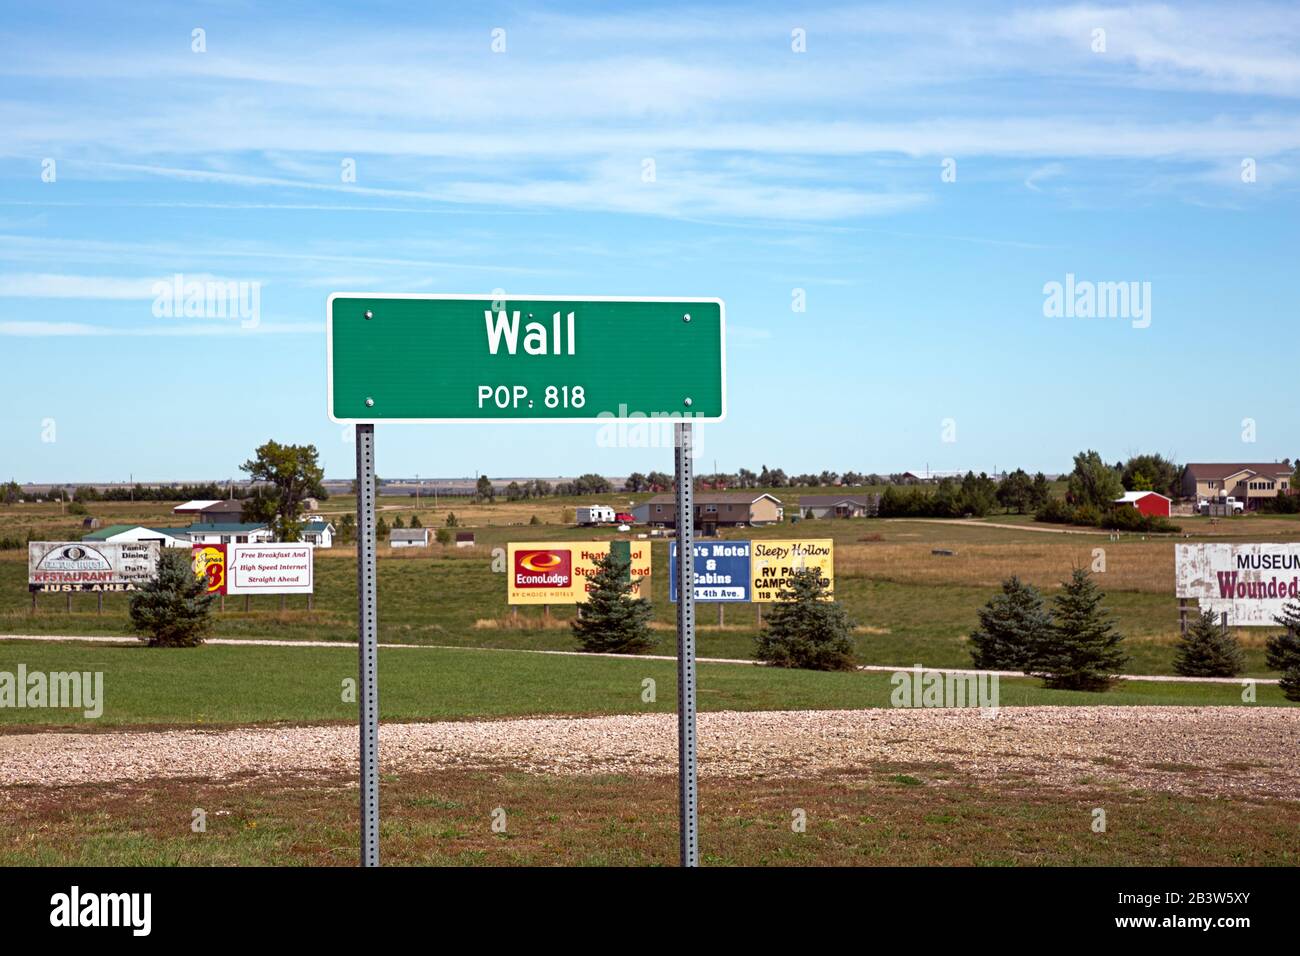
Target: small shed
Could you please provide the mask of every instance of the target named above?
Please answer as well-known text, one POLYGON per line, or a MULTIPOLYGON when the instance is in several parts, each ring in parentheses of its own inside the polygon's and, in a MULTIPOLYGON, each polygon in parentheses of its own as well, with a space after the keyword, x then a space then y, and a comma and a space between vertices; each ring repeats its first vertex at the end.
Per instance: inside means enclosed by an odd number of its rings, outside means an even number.
POLYGON ((1113 500, 1115 504, 1131 506, 1144 515, 1159 517, 1169 517, 1171 513, 1171 498, 1153 491, 1128 491, 1121 497, 1113 500))
POLYGON ((456 547, 475 547, 475 532, 465 531, 458 531, 455 535, 455 543, 456 547))
POLYGON ((404 528, 402 529, 394 529, 390 532, 389 543, 391 548, 427 548, 429 544, 429 530, 425 528, 404 528))

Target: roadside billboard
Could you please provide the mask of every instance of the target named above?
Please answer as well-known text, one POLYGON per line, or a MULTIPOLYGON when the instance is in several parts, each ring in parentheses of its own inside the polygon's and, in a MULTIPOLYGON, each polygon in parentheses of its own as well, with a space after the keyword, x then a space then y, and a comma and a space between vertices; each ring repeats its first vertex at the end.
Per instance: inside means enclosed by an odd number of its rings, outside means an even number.
POLYGON ((287 543, 255 544, 232 544, 225 545, 225 593, 232 595, 271 594, 312 594, 314 585, 314 546, 309 544, 287 543))
POLYGON ((752 601, 766 603, 779 602, 781 590, 789 587, 792 574, 809 567, 819 568, 828 597, 833 595, 834 583, 833 539, 784 539, 780 540, 753 540, 751 550, 752 601))
POLYGON ((94 592, 132 591, 157 577, 160 545, 157 541, 129 543, 67 542, 29 542, 29 590, 39 592, 89 591, 94 592))
POLYGON ((591 578, 596 574, 598 564, 613 548, 631 561, 629 575, 633 585, 631 597, 649 596, 647 583, 651 573, 651 549, 648 542, 607 541, 603 542, 541 542, 509 543, 507 552, 508 604, 530 605, 587 603, 591 578))
POLYGON ((226 580, 226 544, 197 544, 192 546, 192 565, 195 575, 206 582, 206 591, 212 593, 223 594, 227 593, 226 580))
POLYGON ((1274 626, 1286 602, 1300 600, 1300 543, 1268 543, 1246 544, 1209 543, 1175 545, 1176 597, 1197 599, 1201 609, 1211 611, 1217 616, 1227 611, 1229 624, 1236 626, 1274 626))
MULTIPOLYGON (((694 591, 697 602, 750 602, 751 553, 751 541, 720 540, 719 541, 697 542, 694 546, 694 591)), ((670 544, 670 602, 678 601, 678 543, 674 539, 670 544)))

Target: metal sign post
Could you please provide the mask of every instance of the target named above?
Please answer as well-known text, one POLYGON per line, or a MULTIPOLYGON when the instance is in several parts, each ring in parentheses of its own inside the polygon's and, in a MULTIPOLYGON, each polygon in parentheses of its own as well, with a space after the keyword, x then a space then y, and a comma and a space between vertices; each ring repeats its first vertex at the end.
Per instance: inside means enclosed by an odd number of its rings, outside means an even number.
POLYGON ((678 698, 680 824, 680 860, 683 867, 698 867, 698 820, 696 758, 695 592, 694 583, 694 527, 692 453, 692 425, 688 422, 677 422, 675 426, 676 523, 679 560, 677 564, 678 698))
POLYGON ((361 826, 360 863, 363 867, 379 866, 379 807, 378 740, 376 523, 374 440, 373 423, 355 425, 357 472, 357 549, 359 652, 360 811, 361 826))
MULTIPOLYGON (((717 298, 671 298, 333 293, 327 303, 327 409, 332 421, 356 426, 358 571, 361 864, 379 865, 376 517, 374 466, 374 423, 583 422, 621 429, 629 419, 687 415, 693 421, 722 421, 725 417, 725 303, 717 298), (653 339, 661 350, 635 350, 611 363, 608 344, 634 336, 653 339)), ((691 423, 675 425, 679 541, 684 557, 678 571, 679 720, 682 865, 697 866, 695 627, 691 423)))

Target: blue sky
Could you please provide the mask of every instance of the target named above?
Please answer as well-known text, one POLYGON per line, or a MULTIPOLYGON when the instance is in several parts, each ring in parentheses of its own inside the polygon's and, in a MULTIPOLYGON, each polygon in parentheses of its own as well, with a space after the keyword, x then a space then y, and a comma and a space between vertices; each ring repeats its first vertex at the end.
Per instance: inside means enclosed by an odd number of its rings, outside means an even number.
MULTIPOLYGON (((1300 455, 1295 389, 1300 10, 1282 5, 666 5, 477 5, 465 12, 399 4, 80 5, 6 3, 0 29, 0 348, 5 412, 0 418, 0 478, 27 481, 222 479, 266 439, 317 443, 330 477, 352 473, 351 437, 326 417, 324 311, 330 291, 721 296, 728 305, 729 419, 699 429, 700 467, 880 471, 1017 467, 1059 472, 1085 446, 1113 460, 1144 449, 1186 460, 1269 460, 1300 455), (177 275, 261 284, 258 321, 155 317, 153 283, 177 275), (1149 287, 1149 320, 1045 316, 1045 285, 1067 278, 1149 287)), ((383 476, 521 475, 670 469, 668 449, 603 448, 594 425, 380 426, 377 463, 383 476)))

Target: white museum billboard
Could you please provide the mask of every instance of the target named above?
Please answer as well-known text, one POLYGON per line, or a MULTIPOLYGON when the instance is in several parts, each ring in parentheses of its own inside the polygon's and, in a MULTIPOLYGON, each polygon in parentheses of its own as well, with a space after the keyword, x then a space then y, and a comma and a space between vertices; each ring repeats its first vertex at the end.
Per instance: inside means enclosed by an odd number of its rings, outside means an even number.
POLYGON ((1216 617, 1227 611, 1229 624, 1239 626, 1273 626, 1287 602, 1300 600, 1300 543, 1213 544, 1176 544, 1176 597, 1197 600, 1202 610, 1214 611, 1216 617))

